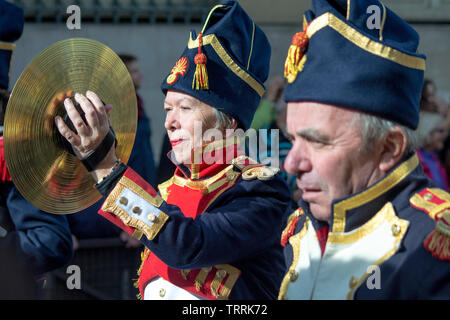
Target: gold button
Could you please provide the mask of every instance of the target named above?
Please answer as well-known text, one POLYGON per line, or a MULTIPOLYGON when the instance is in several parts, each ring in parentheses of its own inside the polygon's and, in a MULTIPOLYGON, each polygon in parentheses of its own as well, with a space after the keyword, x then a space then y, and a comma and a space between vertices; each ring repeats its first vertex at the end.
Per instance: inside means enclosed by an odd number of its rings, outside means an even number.
POLYGON ((150 222, 154 222, 158 219, 157 218, 154 214, 150 213, 147 217, 150 222))
POLYGON ((425 193, 423 197, 425 200, 429 201, 433 199, 433 195, 430 193, 425 193))
POLYGON ((295 282, 298 278, 298 272, 297 272, 294 270, 290 270, 290 280, 291 282, 295 282))
POLYGON ((400 232, 401 231, 401 227, 397 224, 393 224, 391 228, 391 229, 393 236, 397 236, 400 232))
POLYGON ((134 212, 132 213, 139 214, 141 213, 141 209, 140 208, 136 206, 137 207, 133 207, 132 211, 134 212))
POLYGON ((231 173, 227 175, 227 179, 228 181, 232 181, 236 176, 236 174, 232 173, 231 173))
POLYGON ((166 293, 165 289, 163 288, 161 288, 159 292, 160 297, 164 297, 166 293))
POLYGON ((355 286, 356 288, 357 283, 357 279, 353 276, 352 276, 349 283, 349 286, 352 290, 355 286))
POLYGON ((220 279, 224 279, 226 275, 227 274, 225 270, 218 270, 216 274, 218 278, 219 277, 220 279))
POLYGON ((122 197, 119 199, 119 203, 123 205, 127 205, 128 203, 128 199, 126 197, 122 197))

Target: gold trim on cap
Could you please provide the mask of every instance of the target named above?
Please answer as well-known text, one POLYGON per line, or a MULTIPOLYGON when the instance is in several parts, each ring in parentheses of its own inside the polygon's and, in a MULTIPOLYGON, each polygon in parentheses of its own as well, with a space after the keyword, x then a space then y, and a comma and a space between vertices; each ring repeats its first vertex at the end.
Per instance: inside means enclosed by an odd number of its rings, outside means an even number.
MULTIPOLYGON (((260 97, 264 94, 265 90, 264 86, 262 85, 254 78, 237 64, 226 51, 221 44, 217 37, 213 34, 211 34, 202 36, 202 42, 203 46, 210 45, 212 46, 216 53, 221 59, 226 66, 245 82, 254 90, 255 90, 260 97)), ((193 49, 198 48, 199 44, 199 39, 193 40, 192 37, 192 32, 189 37, 188 46, 189 49, 193 49)))
POLYGON ((250 53, 248 58, 247 69, 248 70, 249 70, 251 58, 253 50, 254 43, 255 29, 255 24, 253 21, 253 26, 252 37, 250 53))
POLYGON ((15 47, 15 44, 7 42, 1 42, 0 40, 0 50, 5 50, 14 51, 15 47))
POLYGON ((383 32, 386 19, 387 14, 386 13, 386 8, 382 2, 380 1, 381 6, 382 4, 383 10, 383 15, 381 24, 379 32, 379 40, 382 41, 383 41, 383 32))
POLYGON ((205 22, 202 28, 202 29, 201 33, 203 34, 206 28, 210 18, 213 12, 217 9, 222 7, 226 7, 226 5, 219 5, 221 4, 214 6, 209 13, 205 22))
POLYGON ((411 69, 425 70, 425 60, 422 58, 403 53, 395 49, 375 41, 364 35, 332 14, 327 12, 313 20, 308 27, 307 32, 308 38, 310 38, 318 31, 328 26, 333 29, 349 41, 368 52, 406 67, 413 68, 411 69))
POLYGON ((346 20, 349 20, 350 16, 351 2, 351 0, 347 0, 347 9, 346 16, 346 20))

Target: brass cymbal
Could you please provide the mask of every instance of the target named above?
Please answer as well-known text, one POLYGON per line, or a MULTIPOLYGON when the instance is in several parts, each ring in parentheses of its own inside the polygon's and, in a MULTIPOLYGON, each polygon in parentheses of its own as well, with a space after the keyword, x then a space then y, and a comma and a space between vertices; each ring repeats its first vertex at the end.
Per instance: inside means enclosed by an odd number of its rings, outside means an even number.
POLYGON ((102 197, 94 187, 95 182, 80 161, 63 147, 61 137, 54 123, 55 115, 65 116, 65 112, 62 101, 77 92, 85 94, 87 90, 93 91, 107 104, 112 104, 113 108, 110 114, 110 121, 117 138, 116 155, 126 164, 128 160, 134 143, 137 123, 137 100, 134 86, 130 74, 121 59, 108 47, 98 41, 82 38, 72 38, 55 43, 36 56, 23 72, 14 87, 8 104, 4 122, 4 147, 7 166, 15 185, 24 198, 43 211, 56 214, 69 214, 85 209, 102 197))

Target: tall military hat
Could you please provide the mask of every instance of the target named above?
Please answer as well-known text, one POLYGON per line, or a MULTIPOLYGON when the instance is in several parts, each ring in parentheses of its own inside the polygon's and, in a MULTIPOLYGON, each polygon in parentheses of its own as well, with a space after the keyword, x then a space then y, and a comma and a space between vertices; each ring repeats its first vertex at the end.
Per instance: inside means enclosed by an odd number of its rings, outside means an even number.
POLYGON ((237 120, 242 128, 247 129, 250 125, 256 109, 265 90, 264 83, 268 76, 269 70, 271 49, 267 38, 263 32, 249 17, 237 1, 228 0, 220 3, 211 10, 199 35, 192 31, 189 37, 187 46, 183 53, 161 85, 164 95, 169 90, 180 91, 196 98, 214 107, 237 120))
POLYGON ((23 10, 15 5, 5 1, 6 0, 0 0, 0 88, 8 89, 10 72, 13 54, 15 46, 14 42, 19 39, 23 31, 24 19, 23 10))
POLYGON ((420 96, 423 83, 425 66, 425 56, 417 53, 419 37, 416 31, 403 20, 377 0, 312 0, 312 10, 306 12, 303 18, 303 31, 296 34, 289 49, 285 67, 285 76, 288 82, 284 95, 285 101, 313 101, 345 107, 376 115, 414 129, 418 127, 420 96))

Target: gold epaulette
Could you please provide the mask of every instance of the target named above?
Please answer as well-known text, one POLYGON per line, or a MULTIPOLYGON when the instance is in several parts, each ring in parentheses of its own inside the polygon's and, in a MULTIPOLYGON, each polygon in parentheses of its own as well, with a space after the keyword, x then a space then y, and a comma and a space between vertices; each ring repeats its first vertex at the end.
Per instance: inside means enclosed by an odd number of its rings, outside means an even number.
POLYGON ((411 197, 410 202, 412 206, 427 213, 429 217, 436 221, 435 229, 427 236, 423 243, 425 248, 432 253, 432 254, 436 259, 450 261, 450 194, 441 189, 435 188, 427 188, 411 197))
POLYGON ((270 167, 259 163, 247 156, 242 155, 233 160, 231 163, 241 171, 243 180, 252 180, 256 179, 265 181, 266 180, 270 180, 281 170, 278 168, 270 167))

